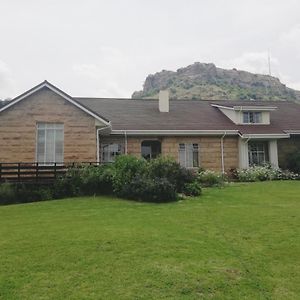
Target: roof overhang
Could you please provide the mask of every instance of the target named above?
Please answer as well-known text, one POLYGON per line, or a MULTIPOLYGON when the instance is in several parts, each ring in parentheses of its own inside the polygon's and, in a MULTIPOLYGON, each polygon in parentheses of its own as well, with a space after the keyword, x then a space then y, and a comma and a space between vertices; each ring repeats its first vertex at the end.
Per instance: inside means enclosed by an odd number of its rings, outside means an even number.
POLYGON ((300 130, 285 130, 286 133, 292 135, 300 135, 300 130))
POLYGON ((224 109, 236 111, 273 111, 277 109, 277 107, 273 106, 264 106, 256 105, 238 106, 230 106, 214 104, 211 104, 212 106, 220 109, 224 109))
POLYGON ((45 81, 31 89, 10 101, 7 105, 3 106, 0 110, 0 113, 11 107, 16 104, 23 100, 29 96, 46 87, 66 100, 80 109, 96 119, 97 120, 103 123, 108 126, 110 124, 109 120, 105 119, 104 117, 100 116, 79 103, 73 98, 53 85, 47 81, 45 81))
POLYGON ((252 106, 233 106, 233 109, 236 111, 273 111, 277 109, 277 107, 273 106, 260 106, 254 105, 252 106))
POLYGON ((172 136, 179 136, 184 135, 182 136, 204 135, 208 135, 221 136, 225 134, 226 135, 237 135, 239 134, 238 130, 112 130, 111 133, 113 135, 124 135, 122 134, 131 135, 151 135, 172 136))
POLYGON ((266 134, 244 134, 240 133, 240 137, 243 139, 276 139, 289 138, 290 136, 290 135, 286 133, 266 134))

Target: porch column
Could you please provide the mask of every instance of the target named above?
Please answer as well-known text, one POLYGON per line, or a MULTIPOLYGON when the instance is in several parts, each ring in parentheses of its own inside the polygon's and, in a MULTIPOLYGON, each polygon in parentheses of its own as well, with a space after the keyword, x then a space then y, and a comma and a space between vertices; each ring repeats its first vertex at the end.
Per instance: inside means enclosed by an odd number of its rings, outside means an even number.
POLYGON ((239 139, 238 145, 239 151, 239 168, 241 169, 245 169, 249 168, 248 150, 248 140, 247 140, 240 138, 239 139))
POLYGON ((269 160, 272 167, 277 168, 278 168, 278 155, 277 144, 277 140, 270 140, 269 143, 269 160))

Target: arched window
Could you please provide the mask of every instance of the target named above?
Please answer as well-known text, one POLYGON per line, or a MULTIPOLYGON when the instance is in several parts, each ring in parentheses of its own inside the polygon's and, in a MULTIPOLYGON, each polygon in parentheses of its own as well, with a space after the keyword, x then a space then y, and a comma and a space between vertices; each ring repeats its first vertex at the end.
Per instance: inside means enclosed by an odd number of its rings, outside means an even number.
POLYGON ((141 144, 141 154, 143 158, 148 159, 152 159, 158 157, 161 153, 161 142, 156 140, 146 140, 148 141, 143 141, 141 144))

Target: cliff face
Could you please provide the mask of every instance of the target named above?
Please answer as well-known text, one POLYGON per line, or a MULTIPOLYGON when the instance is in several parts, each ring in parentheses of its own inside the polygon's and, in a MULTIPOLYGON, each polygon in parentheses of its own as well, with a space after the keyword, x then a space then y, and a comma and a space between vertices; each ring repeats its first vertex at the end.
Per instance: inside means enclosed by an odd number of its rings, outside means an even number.
POLYGON ((174 72, 164 70, 153 75, 147 76, 142 91, 137 91, 133 93, 132 98, 150 98, 157 97, 159 90, 169 89, 171 98, 190 99, 217 100, 247 100, 251 99, 268 100, 286 100, 295 101, 300 100, 300 92, 294 90, 287 87, 278 80, 280 79, 267 75, 262 75, 234 69, 228 70, 216 67, 213 63, 197 63, 181 68, 174 72))

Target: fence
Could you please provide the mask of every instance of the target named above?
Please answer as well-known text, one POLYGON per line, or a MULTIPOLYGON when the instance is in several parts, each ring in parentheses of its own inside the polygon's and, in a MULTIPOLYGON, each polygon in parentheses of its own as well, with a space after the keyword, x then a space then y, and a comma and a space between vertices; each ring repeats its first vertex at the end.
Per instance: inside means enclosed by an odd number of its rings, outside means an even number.
POLYGON ((50 163, 46 165, 39 163, 25 163, 20 162, 16 163, 0 163, 0 182, 17 182, 21 183, 30 182, 40 182, 44 183, 53 181, 57 178, 61 176, 65 175, 68 169, 75 166, 94 165, 98 165, 98 162, 81 162, 62 164, 54 163, 50 163))

